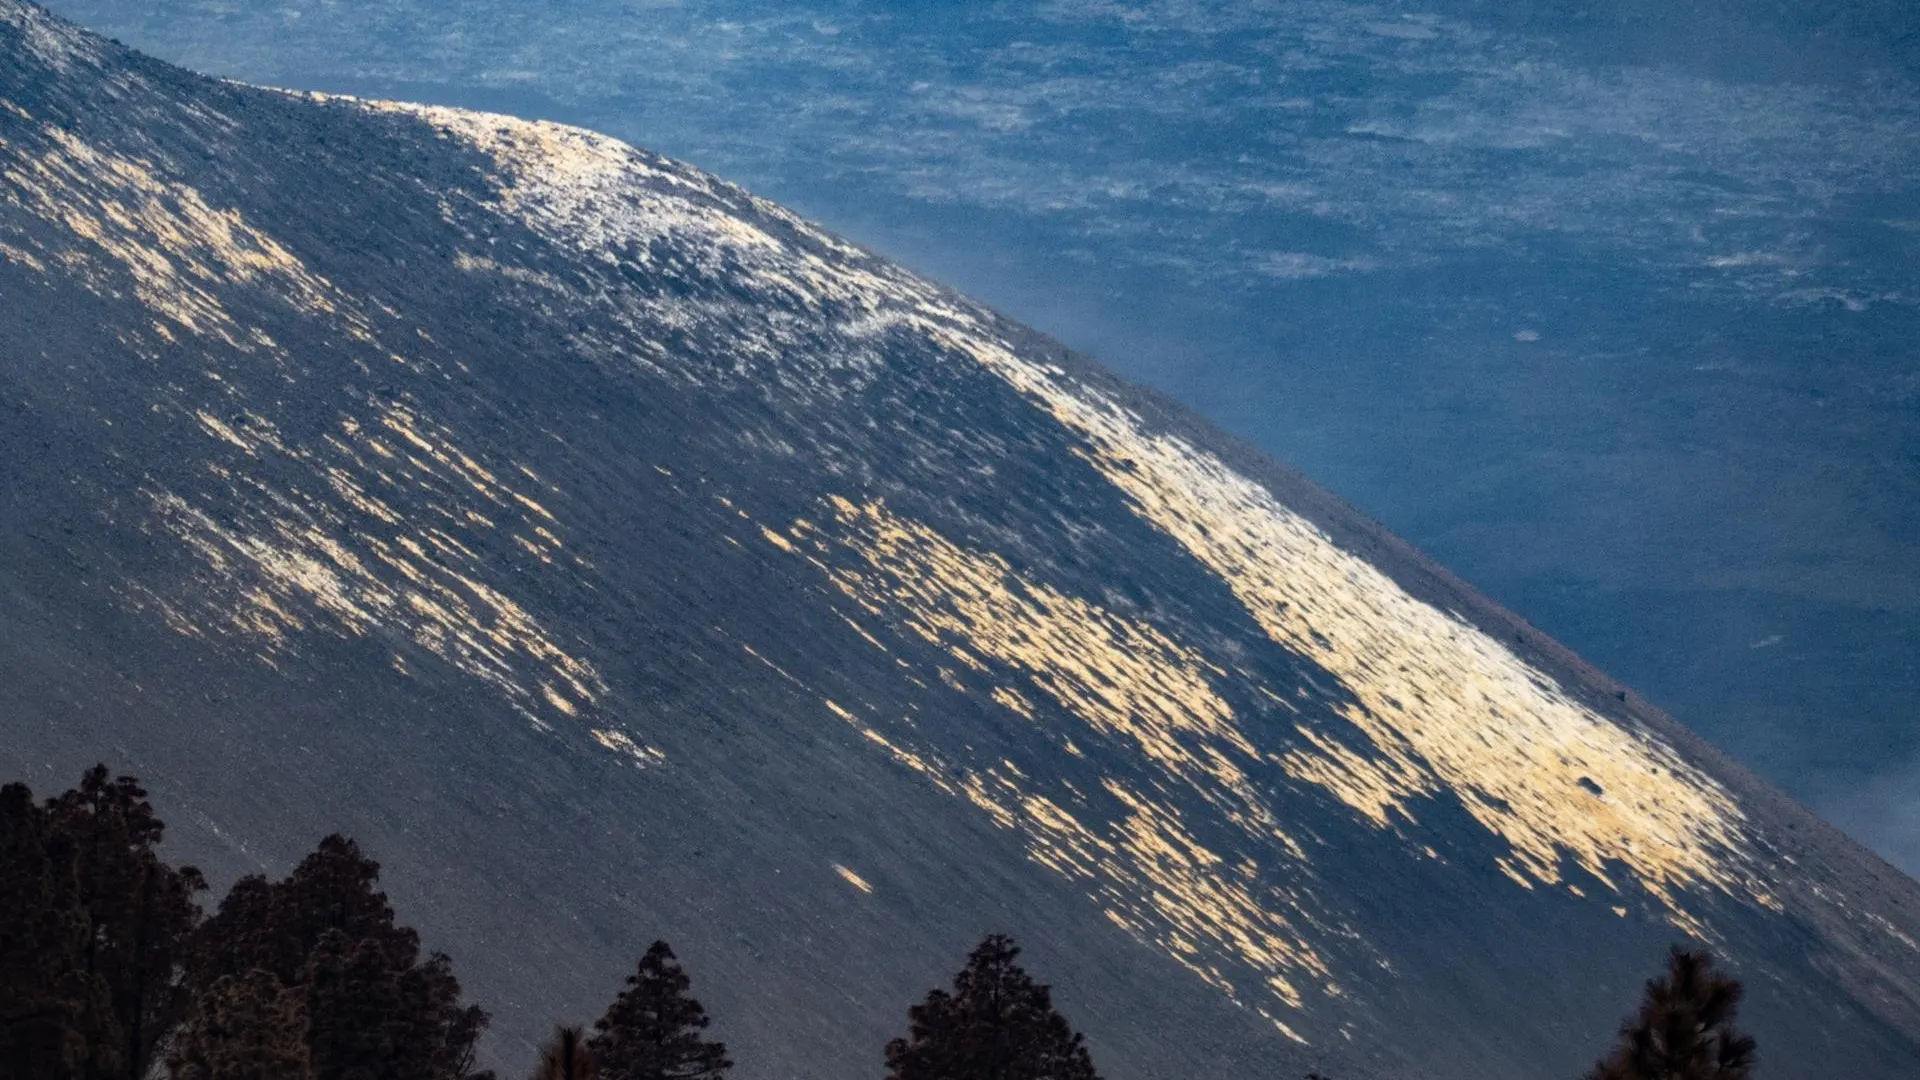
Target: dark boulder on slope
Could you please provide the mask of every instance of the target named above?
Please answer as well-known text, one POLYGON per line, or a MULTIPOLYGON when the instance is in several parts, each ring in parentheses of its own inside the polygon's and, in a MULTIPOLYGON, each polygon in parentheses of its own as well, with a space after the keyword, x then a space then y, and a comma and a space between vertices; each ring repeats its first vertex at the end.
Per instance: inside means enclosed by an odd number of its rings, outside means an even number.
POLYGON ((98 758, 146 777, 182 851, 216 872, 284 868, 324 832, 352 832, 388 867, 395 901, 498 1017, 495 1050, 518 1065, 558 1015, 596 1012, 646 941, 674 939, 744 1076, 876 1074, 903 1012, 986 931, 1010 931, 1111 1078, 1196 1074, 1475 1077, 1571 1076, 1593 1060, 1669 940, 1704 940, 1750 988, 1742 1013, 1772 1075, 1909 1076, 1920 1057, 1920 889, 1321 490, 1042 338, 696 170, 582 131, 450 110, 297 96, 199 78, 93 38, 14 0, 0 4, 0 767, 50 789, 98 758))

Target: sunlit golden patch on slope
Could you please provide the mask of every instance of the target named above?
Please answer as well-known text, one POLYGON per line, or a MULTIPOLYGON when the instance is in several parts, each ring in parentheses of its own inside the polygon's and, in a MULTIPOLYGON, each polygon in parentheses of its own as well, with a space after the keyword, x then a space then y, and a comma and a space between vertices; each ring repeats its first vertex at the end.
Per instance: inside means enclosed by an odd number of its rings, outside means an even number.
MULTIPOLYGON (((216 629, 254 639, 265 656, 293 649, 292 634, 324 626, 354 636, 392 628, 469 674, 501 690, 528 715, 569 715, 595 700, 599 680, 590 667, 561 648, 516 601, 485 583, 478 555, 460 535, 511 522, 514 542, 546 563, 562 552, 553 514, 534 497, 501 480, 408 407, 392 401, 374 403, 367 423, 351 418, 315 447, 291 446, 268 418, 246 407, 242 382, 208 369, 214 396, 208 404, 181 403, 177 410, 227 454, 209 459, 208 469, 226 485, 230 513, 215 514, 173 491, 153 490, 158 526, 184 539, 208 567, 197 598, 159 602, 146 590, 136 590, 178 630, 216 629), (267 461, 310 469, 318 483, 310 486, 268 480, 267 461), (426 505, 424 521, 410 508, 426 505)), ((240 354, 282 352, 266 333, 239 324, 221 297, 240 286, 328 324, 379 356, 369 319, 348 298, 236 212, 215 208, 192 187, 170 180, 151 162, 96 148, 65 131, 42 125, 32 133, 40 151, 0 138, 0 200, 54 227, 53 236, 16 234, 4 246, 8 260, 43 273, 62 273, 102 297, 128 290, 157 317, 152 328, 164 341, 197 338, 240 354)))
MULTIPOLYGON (((1043 713, 1015 685, 995 685, 990 700, 1037 723, 1072 716, 1118 747, 1129 748, 1168 784, 1219 810, 1236 842, 1304 874, 1303 851, 1274 825, 1274 816, 1238 762, 1258 758, 1211 679, 1221 674, 1198 654, 1155 629, 1021 576, 1001 557, 960 548, 924 525, 901 518, 877 503, 860 505, 834 498, 835 530, 797 526, 794 533, 838 586, 871 614, 903 626, 986 678, 1013 677, 1059 706, 1043 713), (835 556, 846 550, 858 557, 852 566, 835 556)), ((1237 998, 1253 991, 1234 970, 1258 972, 1262 991, 1298 1008, 1300 977, 1323 981, 1329 968, 1286 912, 1299 910, 1293 898, 1258 884, 1258 873, 1228 873, 1224 859, 1191 836, 1159 781, 1146 790, 1107 778, 1101 807, 1064 792, 1049 793, 1007 762, 976 762, 970 749, 956 756, 920 747, 929 740, 906 723, 889 736, 830 701, 827 706, 914 770, 933 776, 943 789, 960 791, 1000 826, 1022 834, 1032 860, 1084 885, 1116 924, 1165 950, 1211 984, 1237 998)))
POLYGON ((921 524, 899 518, 877 502, 860 506, 838 497, 831 501, 846 541, 867 561, 864 569, 836 568, 831 573, 841 588, 875 614, 897 616, 916 632, 977 669, 974 651, 1028 675, 1033 685, 1102 732, 1131 741, 1170 772, 1233 789, 1245 787, 1247 777, 1214 744, 1249 755, 1254 753, 1208 680, 1215 671, 1200 656, 1146 625, 1123 619, 1085 601, 1021 579, 1000 557, 966 551, 921 524))
POLYGON ((870 894, 874 892, 872 884, 856 872, 840 863, 832 863, 832 868, 837 875, 848 884, 863 893, 870 894))
POLYGON ((1282 759, 1293 776, 1320 784, 1377 825, 1385 826, 1390 812, 1414 820, 1413 799, 1453 791, 1476 820, 1511 846, 1510 873, 1521 882, 1560 883, 1566 860, 1618 888, 1623 873, 1666 904, 1673 922, 1695 933, 1704 931, 1679 905, 1681 893, 1703 886, 1766 904, 1774 902, 1751 870, 1743 815, 1730 794, 1655 735, 1607 719, 1577 701, 1490 636, 1411 596, 1376 567, 1340 549, 1318 528, 1274 499, 1266 490, 1178 438, 1146 432, 1136 418, 1085 390, 1067 390, 1052 375, 989 343, 955 339, 1089 439, 1088 459, 1131 498, 1138 511, 1222 578, 1273 640, 1336 674, 1358 703, 1342 712, 1371 743, 1364 755, 1315 736, 1282 759))
POLYGON ((44 153, 32 153, 22 144, 0 138, 0 199, 34 217, 63 227, 65 241, 43 247, 25 235, 13 238, 10 245, 35 264, 61 267, 96 294, 112 296, 126 283, 142 303, 178 330, 217 338, 240 352, 252 351, 261 340, 239 327, 218 296, 222 285, 261 285, 299 312, 337 317, 348 333, 365 341, 368 332, 364 321, 338 310, 336 290, 267 234, 249 225, 236 211, 214 208, 194 188, 163 177, 150 162, 99 149, 58 128, 42 125, 36 134, 50 146, 44 153))
POLYGON ((1306 1042, 1295 1029, 1258 1004, 1257 988, 1291 1009, 1304 1005, 1296 980, 1302 975, 1325 980, 1330 973, 1323 960, 1276 909, 1286 902, 1230 872, 1222 857, 1196 841, 1167 808, 1109 779, 1104 790, 1124 806, 1118 823, 1091 826, 1085 807, 1076 811, 1026 787, 1017 772, 1003 766, 968 773, 959 784, 963 794, 1001 827, 1023 834, 1032 860, 1091 889, 1090 896, 1114 924, 1140 940, 1157 944, 1173 959, 1237 1002, 1249 1003, 1292 1040, 1306 1042), (1261 975, 1256 989, 1239 982, 1234 968, 1242 963, 1261 975))
MULTIPOLYGON (((377 411, 378 423, 400 441, 395 445, 415 473, 439 480, 456 491, 462 487, 493 505, 485 515, 467 505, 460 519, 491 528, 497 518, 520 517, 522 529, 514 534, 514 541, 544 562, 551 562, 564 546, 549 527, 558 521, 543 504, 501 480, 470 455, 459 448, 450 429, 426 422, 414 409, 396 402, 381 402, 377 411)), ((369 436, 366 445, 375 445, 375 440, 369 436)), ((359 434, 357 427, 349 434, 359 434)))
POLYGON ((48 272, 48 266, 31 253, 24 250, 5 243, 0 243, 0 257, 10 262, 24 267, 36 273, 44 274, 48 272))
MULTIPOLYGON (((1116 824, 1089 827, 1085 807, 1077 812, 1027 788, 1016 771, 1002 766, 971 773, 962 784, 965 795, 1004 828, 1019 830, 1027 837, 1030 857, 1064 876, 1088 884, 1110 920, 1137 938, 1155 943, 1208 984, 1239 1001, 1247 1000, 1249 990, 1236 982, 1229 958, 1264 974, 1264 990, 1294 1009, 1304 1002, 1294 979, 1303 975, 1325 980, 1330 974, 1326 964, 1275 909, 1293 901, 1256 888, 1220 855, 1196 840, 1168 806, 1109 778, 1102 786, 1121 806, 1116 824)), ((1291 1026, 1260 1009, 1288 1037, 1305 1042, 1291 1026)))
POLYGON ((1358 752, 1320 732, 1304 726, 1296 726, 1296 732, 1310 748, 1289 751, 1280 758, 1290 775, 1336 792, 1341 799, 1377 827, 1386 828, 1392 824, 1394 810, 1405 814, 1405 800, 1410 792, 1428 791, 1424 773, 1407 764, 1404 755, 1373 757, 1358 752))
POLYGON ((1034 707, 1017 689, 1005 686, 995 686, 991 692, 992 698, 1002 706, 1030 720, 1037 719, 1034 707))
POLYGON ((960 786, 948 777, 961 771, 932 752, 921 753, 897 743, 874 727, 831 699, 826 699, 823 704, 831 714, 846 722, 864 738, 887 753, 894 761, 921 776, 939 790, 949 795, 959 796, 963 794, 960 786))
POLYGON ((196 620, 185 616, 186 601, 162 609, 177 629, 217 630, 255 640, 267 655, 298 650, 292 635, 316 628, 351 637, 394 631, 495 690, 536 723, 574 718, 597 701, 602 688, 594 668, 565 649, 514 598, 486 583, 486 563, 474 548, 479 535, 499 527, 472 506, 476 499, 503 521, 513 521, 551 552, 560 548, 551 513, 455 446, 450 432, 397 403, 375 401, 370 423, 348 417, 315 448, 292 445, 264 418, 249 414, 232 424, 202 409, 194 417, 202 429, 245 461, 300 465, 323 481, 316 490, 271 486, 243 468, 211 467, 227 484, 225 524, 177 493, 152 491, 157 524, 196 551, 208 571, 196 589, 203 610, 196 620))
POLYGON ((590 733, 595 741, 605 748, 630 758, 637 767, 645 769, 664 763, 666 759, 664 752, 656 748, 638 743, 623 731, 597 728, 590 733))

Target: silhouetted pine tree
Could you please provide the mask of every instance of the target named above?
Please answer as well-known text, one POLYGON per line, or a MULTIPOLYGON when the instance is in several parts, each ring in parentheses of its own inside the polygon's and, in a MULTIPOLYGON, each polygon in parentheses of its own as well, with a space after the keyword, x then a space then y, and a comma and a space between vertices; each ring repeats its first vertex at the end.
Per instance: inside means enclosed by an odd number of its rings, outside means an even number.
POLYGON ((107 1008, 104 982, 84 976, 80 964, 90 926, 80 903, 71 846, 57 843, 49 813, 36 804, 29 789, 19 783, 0 787, 0 907, 0 1062, 6 1062, 20 1080, 70 1080, 81 1075, 88 1055, 84 1016, 107 1008))
POLYGON ((271 973, 256 969, 244 977, 227 976, 218 980, 195 1001, 195 1022, 184 1029, 167 1058, 171 1076, 177 1080, 310 1080, 304 1003, 298 991, 283 985, 271 973))
POLYGON ((891 1041, 885 1049, 889 1080, 1099 1080, 1082 1039, 1052 1006, 1048 987, 1036 983, 1014 962, 1020 951, 1006 935, 989 935, 970 955, 966 966, 955 979, 953 992, 933 990, 922 1004, 910 1009, 910 1037, 891 1041))
POLYGON ((201 916, 193 898, 205 885, 195 869, 170 867, 155 852, 164 830, 135 779, 111 779, 104 765, 86 772, 79 786, 36 807, 26 786, 4 788, 4 882, 0 882, 0 968, 6 971, 0 991, 0 1058, 32 1062, 21 1066, 31 1076, 71 1076, 79 1080, 139 1080, 148 1072, 156 1051, 183 1014, 188 999, 181 972, 185 942, 201 916))
POLYGON ((201 915, 194 897, 207 886, 195 868, 172 868, 155 852, 165 830, 137 781, 127 776, 111 779, 104 764, 85 773, 78 787, 48 801, 47 806, 56 835, 72 847, 78 897, 92 927, 82 958, 82 971, 105 984, 111 1015, 89 1023, 90 1053, 83 1075, 94 1080, 143 1080, 160 1045, 183 1015, 190 997, 181 977, 187 942, 201 915))
MULTIPOLYGON (((305 1041, 312 1080, 480 1080, 474 1069, 475 1047, 488 1019, 478 1006, 463 1006, 449 959, 435 952, 422 961, 416 933, 395 923, 391 904, 377 887, 379 867, 350 840, 330 835, 281 883, 254 876, 238 881, 204 929, 197 943, 193 982, 203 997, 221 980, 263 972, 300 996, 305 1016, 305 1041)), ((193 1027, 208 1020, 196 1014, 193 1027)))
POLYGON ((591 1049, 581 1027, 561 1024, 541 1049, 539 1061, 530 1080, 595 1080, 599 1073, 597 1058, 591 1049))
POLYGON ((243 975, 254 969, 269 971, 285 985, 303 984, 309 958, 327 932, 337 931, 354 944, 370 939, 392 958, 410 962, 419 949, 415 933, 397 925, 391 903, 377 887, 379 864, 363 854, 354 840, 330 834, 282 882, 271 883, 256 874, 236 882, 214 916, 207 921, 197 951, 195 977, 204 984, 226 975, 243 975))
POLYGON ((402 971, 398 979, 400 1008, 396 1037, 402 1044, 433 1047, 429 1060, 432 1077, 450 1080, 492 1080, 492 1072, 477 1070, 477 1047, 490 1019, 488 1012, 477 1004, 462 1005, 460 984, 453 974, 452 961, 445 953, 433 952, 426 959, 402 971))
POLYGON ((398 1037, 404 1023, 396 969, 378 940, 369 937, 355 942, 338 929, 326 932, 311 953, 306 981, 309 1049, 313 1080, 404 1080, 432 1075, 417 1068, 425 1047, 404 1045, 398 1037))
POLYGON ((700 1033, 711 1023, 700 1003, 689 995, 690 982, 666 942, 656 941, 641 958, 636 972, 602 1018, 595 1023, 595 1034, 587 1045, 598 1060, 600 1080, 717 1080, 732 1066, 723 1043, 706 1039, 700 1033))
POLYGON ((1748 1080, 1756 1060, 1755 1041, 1732 1028, 1743 987, 1737 980, 1714 971, 1707 954, 1675 946, 1671 951, 1665 976, 1648 981, 1640 1011, 1622 1025, 1620 1046, 1589 1073, 1587 1080, 1748 1080))
POLYGON ((235 885, 214 918, 202 924, 194 896, 206 886, 196 870, 169 866, 156 851, 165 830, 136 781, 96 766, 76 788, 38 805, 23 784, 0 786, 0 1072, 4 1080, 145 1080, 161 1047, 174 1037, 168 1070, 183 1080, 491 1080, 474 1069, 475 1048, 488 1018, 477 1006, 463 1006, 448 957, 435 953, 421 960, 417 934, 395 924, 391 905, 377 888, 378 866, 347 839, 329 836, 283 883, 252 876, 235 885))

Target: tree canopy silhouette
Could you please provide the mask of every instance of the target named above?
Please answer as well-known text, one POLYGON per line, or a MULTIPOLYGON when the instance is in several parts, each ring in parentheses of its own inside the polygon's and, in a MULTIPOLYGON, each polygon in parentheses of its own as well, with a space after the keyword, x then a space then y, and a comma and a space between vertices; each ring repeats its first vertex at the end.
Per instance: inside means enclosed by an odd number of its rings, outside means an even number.
POLYGON ((1675 946, 1670 952, 1666 974, 1647 982, 1640 1010, 1622 1025, 1619 1046, 1587 1074, 1587 1080, 1747 1080, 1752 1074, 1756 1058, 1755 1040, 1736 1031, 1733 1024, 1743 990, 1739 981, 1715 971, 1707 953, 1675 946))
POLYGON ((212 919, 204 920, 195 898, 206 887, 198 870, 168 865, 157 849, 165 830, 137 781, 95 766, 75 788, 38 804, 24 784, 0 786, 0 1075, 7 1080, 147 1080, 165 1047, 168 1071, 179 1080, 478 1080, 473 1061, 486 1012, 462 1002, 449 958, 437 953, 422 958, 417 934, 395 922, 392 907, 377 887, 379 867, 350 840, 330 835, 281 883, 253 875, 235 884, 212 919))
POLYGON ((377 887, 379 868, 352 840, 332 834, 281 883, 253 875, 236 883, 198 938, 193 976, 199 999, 188 1040, 218 1058, 220 1036, 212 1027, 224 1003, 222 983, 236 978, 262 998, 274 996, 270 982, 299 997, 304 1011, 305 1045, 312 1080, 467 1080, 474 1075, 475 1049, 488 1017, 478 1006, 463 1006, 449 958, 436 952, 421 960, 417 933, 396 923, 388 898, 377 887))
POLYGON ((73 847, 77 894, 93 928, 82 957, 84 971, 104 986, 111 1014, 95 1025, 96 1032, 114 1031, 116 1045, 94 1044, 84 1075, 143 1080, 163 1039, 182 1016, 190 1000, 181 978, 186 942, 202 915, 194 898, 207 887, 195 868, 172 868, 155 851, 165 829, 135 778, 124 776, 112 780, 105 765, 97 765, 85 773, 78 787, 49 800, 47 806, 55 832, 73 847))
POLYGON ((910 1008, 910 1036, 891 1041, 885 1049, 889 1080, 1099 1080, 1082 1038, 1052 1006, 1049 989, 1033 980, 1015 961, 1020 951, 1008 936, 989 935, 973 951, 950 992, 934 989, 922 1004, 910 1008))
POLYGON ((99 980, 85 977, 79 962, 89 930, 86 914, 80 903, 71 846, 57 843, 50 817, 23 784, 9 784, 0 789, 0 883, 0 1059, 11 1063, 21 1080, 58 1080, 77 1075, 89 1049, 82 1020, 88 1011, 100 1007, 106 992, 99 980))
POLYGON ((186 1008, 188 996, 181 979, 185 940, 201 918, 194 896, 206 886, 196 869, 170 867, 155 852, 164 830, 137 782, 129 777, 111 779, 104 765, 86 771, 78 787, 37 805, 25 785, 10 784, 0 793, 0 939, 0 1056, 28 1080, 139 1080, 147 1074, 157 1050, 186 1008))
POLYGON ((167 1061, 174 1080, 308 1080, 311 1076, 306 1035, 306 1007, 300 991, 286 986, 270 973, 256 968, 243 977, 223 976, 198 998, 195 1020, 177 1040, 167 1061))
POLYGON ((702 1033, 711 1023, 702 1005, 689 994, 690 981, 665 941, 656 941, 640 959, 637 972, 626 980, 625 988, 594 1027, 595 1034, 587 1045, 598 1060, 599 1080, 719 1080, 731 1066, 724 1043, 704 1038, 702 1033))

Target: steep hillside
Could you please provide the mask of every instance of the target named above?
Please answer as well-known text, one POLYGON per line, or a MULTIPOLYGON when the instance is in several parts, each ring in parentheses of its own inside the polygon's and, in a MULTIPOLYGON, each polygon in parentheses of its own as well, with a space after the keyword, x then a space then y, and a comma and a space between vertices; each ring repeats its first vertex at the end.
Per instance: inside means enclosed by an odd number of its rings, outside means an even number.
POLYGON ((1600 1050, 1665 941, 1689 934, 1712 943, 1751 987, 1750 1017, 1774 1075, 1907 1076, 1920 1056, 1920 889, 1306 481, 1016 325, 694 169, 580 130, 444 109, 291 95, 197 78, 86 35, 14 0, 0 6, 0 715, 0 767, 51 787, 98 758, 150 777, 188 854, 221 873, 283 864, 325 830, 352 831, 389 864, 397 901, 459 964, 514 1053, 558 1012, 599 1002, 647 940, 671 937, 749 1076, 870 1073, 913 999, 985 930, 1014 932, 1114 1078, 1186 1074, 1529 1077, 1572 1073, 1600 1050))

